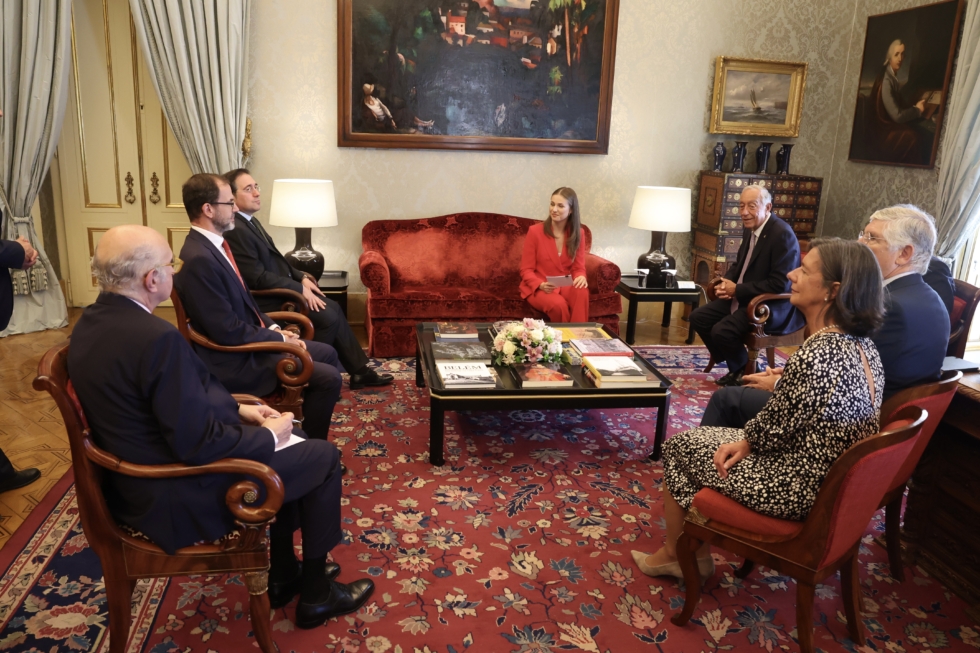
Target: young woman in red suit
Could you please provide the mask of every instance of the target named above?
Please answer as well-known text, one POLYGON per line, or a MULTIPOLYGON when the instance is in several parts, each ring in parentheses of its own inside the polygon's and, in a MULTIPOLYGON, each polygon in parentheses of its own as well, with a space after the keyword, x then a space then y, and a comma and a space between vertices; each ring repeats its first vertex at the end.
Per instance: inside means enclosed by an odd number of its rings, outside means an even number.
POLYGON ((578 197, 572 188, 563 187, 556 190, 551 197, 549 216, 543 223, 532 226, 526 236, 521 263, 521 296, 535 308, 547 314, 550 322, 586 322, 588 315, 589 294, 587 287, 585 264, 586 253, 583 241, 578 197), (571 286, 557 287, 547 281, 547 276, 561 276, 570 275, 574 281, 571 286))

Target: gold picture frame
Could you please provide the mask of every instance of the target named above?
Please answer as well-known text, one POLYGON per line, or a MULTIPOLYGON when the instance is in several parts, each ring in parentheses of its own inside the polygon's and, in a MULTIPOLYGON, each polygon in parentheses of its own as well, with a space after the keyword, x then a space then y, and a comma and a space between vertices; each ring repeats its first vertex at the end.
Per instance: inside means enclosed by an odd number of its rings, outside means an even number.
POLYGON ((716 66, 709 133, 780 137, 798 137, 800 126, 808 63, 718 56, 716 66))

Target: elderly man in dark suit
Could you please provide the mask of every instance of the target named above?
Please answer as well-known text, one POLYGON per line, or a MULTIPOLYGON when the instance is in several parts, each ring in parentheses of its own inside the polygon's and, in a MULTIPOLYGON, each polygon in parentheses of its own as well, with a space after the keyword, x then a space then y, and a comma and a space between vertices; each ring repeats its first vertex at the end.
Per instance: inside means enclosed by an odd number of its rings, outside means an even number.
MULTIPOLYGON (((275 608, 288 604, 298 592, 297 626, 312 628, 335 616, 358 610, 374 589, 368 578, 347 585, 332 580, 341 572, 338 565, 326 562, 327 553, 342 540, 340 454, 333 444, 292 434, 292 413, 279 414, 268 406, 241 406, 208 370, 173 326, 150 312, 170 295, 173 273, 172 251, 165 239, 149 227, 129 225, 112 228, 99 241, 91 267, 102 291, 95 304, 86 309, 73 331, 68 359, 69 373, 98 445, 127 462, 149 465, 180 463, 197 466, 231 456, 268 464, 283 480, 286 499, 271 528, 270 601, 275 608), (297 562, 293 550, 293 531, 301 526, 304 563, 297 562)), ((116 519, 142 532, 169 553, 198 541, 216 539, 233 529, 232 517, 225 507, 224 493, 236 479, 227 475, 149 480, 109 473, 106 480, 106 498, 116 519)))
MULTIPOLYGON (((227 232, 225 238, 230 245, 242 276, 249 289, 258 290, 286 288, 301 293, 306 299, 311 310, 310 317, 315 329, 314 340, 334 346, 344 369, 350 373, 350 385, 352 389, 390 384, 394 378, 389 374, 380 374, 368 367, 368 360, 339 305, 321 293, 315 281, 289 264, 255 215, 261 208, 261 192, 258 184, 247 169, 241 168, 226 173, 224 177, 231 187, 238 209, 235 219, 235 229, 227 232)), ((281 301, 273 298, 258 298, 257 305, 264 311, 276 311, 281 301)))
MULTIPOLYGON (((16 240, 0 240, 0 331, 6 329, 13 311, 13 289, 9 269, 28 269, 36 263, 38 254, 28 240, 19 236, 16 240)), ((19 488, 34 482, 40 477, 40 471, 36 468, 30 468, 18 471, 14 469, 6 455, 0 449, 0 493, 19 488)), ((4 215, 0 210, 0 223, 4 215)), ((4 114, 0 110, 0 118, 4 114)))
MULTIPOLYGON (((874 253, 882 273, 885 287, 885 318, 881 329, 872 338, 882 360, 885 376, 884 400, 905 388, 938 380, 948 342, 950 329, 949 316, 940 297, 923 279, 923 274, 928 269, 937 237, 932 216, 912 205, 898 205, 875 212, 859 237, 874 253)), ((701 422, 701 426, 723 426, 741 428, 760 411, 768 400, 781 372, 780 368, 745 377, 746 387, 721 389, 712 396, 701 422)))
MULTIPOLYGON (((786 275, 800 264, 800 251, 798 241, 791 227, 779 218, 771 215, 771 196, 764 187, 751 185, 743 190, 740 197, 739 207, 744 229, 742 243, 735 263, 722 278, 715 282, 716 299, 693 311, 689 319, 716 362, 727 362, 728 372, 715 382, 723 386, 740 384, 743 370, 748 362, 748 354, 743 342, 751 327, 745 308, 755 296, 766 293, 788 293, 790 283, 786 275)), ((796 330, 804 325, 802 317, 786 300, 769 302, 771 313, 768 330, 773 334, 796 330)))
MULTIPOLYGON (((177 291, 193 327, 218 345, 233 346, 256 342, 292 342, 306 348, 314 362, 314 370, 304 397, 304 428, 311 437, 326 439, 334 406, 339 398, 342 385, 337 354, 333 347, 322 343, 302 340, 290 332, 284 331, 259 309, 239 273, 235 259, 223 234, 235 228, 234 215, 235 204, 230 187, 221 176, 197 173, 182 186, 183 203, 193 225, 180 252, 182 267, 174 279, 177 291)), ((221 352, 195 345, 195 350, 208 367, 229 390, 262 396, 271 393, 277 385, 276 366, 284 354, 221 352)))

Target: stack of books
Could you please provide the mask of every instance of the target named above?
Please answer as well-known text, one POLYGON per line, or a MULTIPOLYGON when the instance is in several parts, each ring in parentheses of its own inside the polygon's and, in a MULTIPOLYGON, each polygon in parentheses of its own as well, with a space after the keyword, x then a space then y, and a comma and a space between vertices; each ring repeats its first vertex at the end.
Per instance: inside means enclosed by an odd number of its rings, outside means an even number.
POLYGON ((521 388, 542 388, 571 387, 574 382, 572 377, 564 371, 559 363, 532 363, 512 366, 521 388))
POLYGON ((625 357, 632 359, 634 353, 632 349, 621 340, 611 339, 575 339, 571 340, 571 345, 578 351, 581 356, 602 356, 625 357))
POLYGON ((479 333, 475 324, 466 322, 438 322, 434 333, 436 342, 479 341, 479 333))
POLYGON ((576 339, 581 340, 599 340, 610 339, 610 337, 601 327, 560 327, 563 342, 569 342, 576 339))
POLYGON ((444 387, 448 389, 492 389, 496 387, 496 378, 490 368, 485 363, 457 362, 437 362, 436 366, 444 387))
POLYGON ((460 339, 444 342, 434 342, 431 347, 433 356, 436 361, 463 361, 488 364, 492 362, 490 350, 483 342, 464 339, 460 339))
POLYGON ((619 388, 654 387, 659 385, 659 381, 636 364, 631 357, 619 356, 582 356, 583 374, 600 388, 619 388))

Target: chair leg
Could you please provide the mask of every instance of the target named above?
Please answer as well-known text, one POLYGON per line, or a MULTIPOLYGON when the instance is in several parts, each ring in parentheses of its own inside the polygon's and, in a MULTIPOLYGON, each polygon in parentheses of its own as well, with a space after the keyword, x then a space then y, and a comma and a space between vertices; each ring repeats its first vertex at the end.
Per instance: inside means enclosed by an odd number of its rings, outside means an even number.
POLYGON ((680 612, 671 618, 672 623, 679 626, 684 626, 690 619, 699 601, 701 592, 701 580, 696 558, 696 553, 702 542, 691 537, 685 532, 680 535, 676 545, 678 561, 683 572, 686 590, 685 604, 680 612))
POLYGON ((840 567, 842 594, 850 638, 856 646, 864 646, 865 640, 860 615, 860 605, 861 597, 857 551, 855 550, 853 556, 840 567))
POLYGON ((709 373, 713 368, 716 362, 713 357, 714 356, 709 356, 709 361, 706 367, 703 371, 705 373, 709 373))
POLYGON ((767 360, 769 368, 776 368, 775 361, 775 347, 767 347, 766 350, 767 360))
POLYGON ((815 585, 797 579, 797 633, 801 653, 814 653, 813 630, 813 609, 815 593, 815 585))
POLYGON ((905 581, 901 549, 901 532, 900 523, 903 495, 900 491, 895 498, 886 505, 885 514, 885 530, 891 576, 900 582, 905 581))
POLYGON ((740 579, 743 579, 749 576, 752 572, 754 568, 754 562, 750 559, 746 558, 741 566, 735 571, 734 576, 740 579))
POLYGON ((244 581, 250 595, 250 614, 253 633, 260 648, 265 653, 277 653, 277 649, 271 635, 271 626, 270 617, 271 609, 268 594, 268 570, 264 571, 244 573, 244 581))
POLYGON ((748 360, 745 367, 743 371, 744 374, 753 374, 757 372, 756 364, 758 357, 759 353, 759 349, 754 349, 748 348, 748 360))
POLYGON ((106 601, 108 605, 108 612, 110 645, 109 649, 110 653, 122 653, 127 650, 128 637, 131 624, 131 610, 132 594, 136 584, 136 580, 127 578, 111 578, 106 576, 104 580, 106 591, 106 601))

